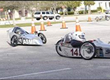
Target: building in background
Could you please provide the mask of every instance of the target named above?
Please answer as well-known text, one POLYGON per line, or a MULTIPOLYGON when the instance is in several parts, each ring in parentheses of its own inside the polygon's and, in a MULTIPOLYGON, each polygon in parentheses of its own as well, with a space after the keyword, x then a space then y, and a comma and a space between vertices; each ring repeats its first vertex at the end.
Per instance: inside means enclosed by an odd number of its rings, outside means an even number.
MULTIPOLYGON (((91 5, 91 10, 97 10, 98 7, 102 7, 105 11, 106 10, 110 9, 110 1, 93 1, 96 3, 93 5, 91 5)), ((81 10, 88 10, 88 6, 87 8, 84 4, 84 2, 82 2, 81 6, 76 9, 81 10)))

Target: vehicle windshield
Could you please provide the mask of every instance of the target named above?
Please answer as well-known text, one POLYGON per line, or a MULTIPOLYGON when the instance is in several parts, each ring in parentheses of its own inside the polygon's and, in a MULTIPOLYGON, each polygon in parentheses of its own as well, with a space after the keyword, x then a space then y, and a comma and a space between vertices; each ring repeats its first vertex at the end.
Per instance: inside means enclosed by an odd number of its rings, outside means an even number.
POLYGON ((29 33, 24 30, 18 27, 17 27, 14 32, 17 34, 27 34, 29 33))
POLYGON ((40 12, 36 12, 35 14, 40 14, 40 12))

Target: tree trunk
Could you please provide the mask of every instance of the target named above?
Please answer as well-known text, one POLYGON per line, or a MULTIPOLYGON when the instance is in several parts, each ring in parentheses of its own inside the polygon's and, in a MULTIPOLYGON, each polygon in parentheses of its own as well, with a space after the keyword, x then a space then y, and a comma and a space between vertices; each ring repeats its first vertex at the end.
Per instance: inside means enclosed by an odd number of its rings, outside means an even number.
POLYGON ((55 15, 56 13, 57 2, 55 1, 53 5, 54 7, 53 6, 54 10, 53 12, 54 14, 54 21, 56 21, 55 15))
POLYGON ((22 17, 25 17, 25 6, 22 11, 23 14, 22 17))
POLYGON ((13 11, 13 25, 16 26, 15 19, 15 8, 13 11))
POLYGON ((88 5, 88 14, 91 14, 91 7, 92 6, 88 5))
POLYGON ((23 7, 22 11, 22 15, 21 20, 24 21, 25 21, 25 7, 23 7))

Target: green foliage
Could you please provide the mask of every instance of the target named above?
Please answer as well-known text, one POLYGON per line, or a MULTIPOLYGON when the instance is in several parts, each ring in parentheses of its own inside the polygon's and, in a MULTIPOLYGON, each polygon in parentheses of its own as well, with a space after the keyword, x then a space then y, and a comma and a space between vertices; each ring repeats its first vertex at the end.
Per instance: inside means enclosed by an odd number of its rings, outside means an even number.
MULTIPOLYGON (((74 13, 75 12, 72 11, 68 12, 68 15, 74 15, 74 13)), ((93 13, 97 12, 97 10, 91 10, 92 14, 93 13)), ((79 14, 84 14, 84 11, 79 11, 79 14)), ((63 12, 58 13, 61 15, 63 15, 63 12)), ((87 11, 86 9, 85 13, 89 12, 87 11)))
POLYGON ((69 15, 73 15, 74 14, 73 10, 72 12, 68 12, 69 15))
MULTIPOLYGON (((97 10, 91 10, 92 14, 93 13, 97 12, 97 10)), ((85 12, 83 11, 79 11, 79 14, 83 14, 85 12)), ((89 12, 87 11, 86 9, 85 13, 89 12)))
MULTIPOLYGON (((68 15, 73 15, 74 13, 75 12, 72 11, 68 12, 68 15)), ((63 15, 63 12, 58 13, 61 15, 63 15)))
POLYGON ((97 7, 97 11, 101 11, 102 9, 102 7, 97 7))
POLYGON ((81 1, 63 1, 62 4, 64 6, 72 8, 77 7, 79 7, 81 3, 81 1))
POLYGON ((79 14, 83 14, 84 11, 79 11, 79 14))
POLYGON ((84 1, 84 5, 87 5, 85 6, 89 5, 88 6, 93 5, 96 3, 93 1, 84 1))
POLYGON ((97 10, 91 10, 92 13, 97 12, 97 10))

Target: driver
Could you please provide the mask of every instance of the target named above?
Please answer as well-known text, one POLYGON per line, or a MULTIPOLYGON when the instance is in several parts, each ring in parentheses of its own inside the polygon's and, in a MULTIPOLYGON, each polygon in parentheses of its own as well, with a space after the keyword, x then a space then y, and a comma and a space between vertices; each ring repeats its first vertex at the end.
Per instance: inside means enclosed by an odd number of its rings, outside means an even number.
POLYGON ((17 28, 16 33, 20 35, 21 33, 20 29, 18 29, 17 28))
POLYGON ((82 43, 86 41, 85 36, 86 35, 82 32, 73 32, 71 33, 67 33, 69 34, 65 35, 64 42, 70 42, 72 46, 73 47, 79 47, 83 44, 82 43))

